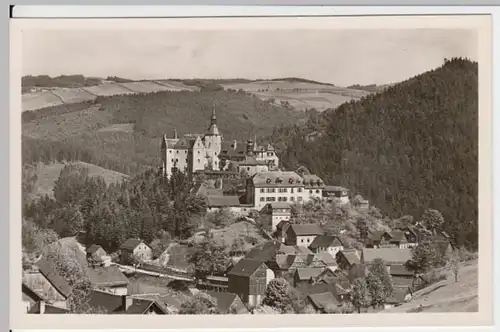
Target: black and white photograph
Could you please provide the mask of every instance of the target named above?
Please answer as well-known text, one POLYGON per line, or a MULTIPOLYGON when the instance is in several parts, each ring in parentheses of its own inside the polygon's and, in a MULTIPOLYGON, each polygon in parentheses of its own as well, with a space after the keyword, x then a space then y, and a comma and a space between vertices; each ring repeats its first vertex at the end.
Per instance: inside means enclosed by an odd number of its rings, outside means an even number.
MULTIPOLYGON (((416 25, 390 27, 390 18, 379 18, 383 25, 351 23, 351 18, 330 18, 336 23, 330 28, 305 24, 314 21, 287 19, 287 29, 276 19, 275 29, 263 19, 240 25, 228 19, 225 24, 179 24, 163 18, 163 25, 102 24, 85 21, 80 25, 28 26, 19 33, 20 148, 19 218, 10 222, 20 225, 20 279, 11 288, 22 286, 16 313, 22 317, 54 316, 56 320, 80 314, 113 317, 117 322, 131 315, 217 315, 223 318, 238 315, 247 321, 261 320, 249 315, 288 315, 281 322, 304 314, 311 321, 328 315, 331 327, 345 318, 376 317, 382 325, 398 314, 418 322, 419 314, 444 313, 467 315, 492 310, 482 305, 479 285, 481 265, 491 265, 490 254, 480 250, 481 238, 491 228, 487 205, 480 210, 480 177, 479 148, 480 120, 488 121, 488 104, 480 103, 480 70, 490 64, 480 49, 481 31, 458 16, 449 26, 433 24, 438 16, 416 25)), ((492 285, 480 285, 489 293, 492 285)))

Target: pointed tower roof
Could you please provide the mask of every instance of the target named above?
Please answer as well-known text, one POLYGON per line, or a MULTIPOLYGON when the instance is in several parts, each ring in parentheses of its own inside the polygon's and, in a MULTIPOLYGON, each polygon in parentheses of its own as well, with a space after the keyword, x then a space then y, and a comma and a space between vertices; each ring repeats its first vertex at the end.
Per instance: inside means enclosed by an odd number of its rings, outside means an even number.
POLYGON ((216 106, 214 102, 212 113, 210 126, 208 131, 209 135, 220 135, 216 122, 216 106))

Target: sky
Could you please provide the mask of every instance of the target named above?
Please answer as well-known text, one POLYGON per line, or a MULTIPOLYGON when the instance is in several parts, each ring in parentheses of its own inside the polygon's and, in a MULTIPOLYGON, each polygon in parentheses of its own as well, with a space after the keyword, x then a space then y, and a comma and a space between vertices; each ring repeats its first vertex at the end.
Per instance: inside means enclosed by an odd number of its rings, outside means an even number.
POLYGON ((81 30, 23 30, 23 75, 48 75, 52 76, 78 74, 97 77, 117 76, 132 79, 205 78, 243 78, 252 79, 263 78, 298 77, 345 86, 356 84, 383 84, 399 82, 443 64, 444 58, 465 57, 477 61, 477 36, 474 30, 431 29, 309 30, 286 31, 280 30, 203 31, 185 30, 81 30))

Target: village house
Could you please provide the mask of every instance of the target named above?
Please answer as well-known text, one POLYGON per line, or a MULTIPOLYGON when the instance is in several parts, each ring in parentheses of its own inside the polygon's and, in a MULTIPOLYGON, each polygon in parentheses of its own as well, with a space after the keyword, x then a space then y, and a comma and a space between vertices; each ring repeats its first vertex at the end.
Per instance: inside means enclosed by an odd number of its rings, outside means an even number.
POLYGON ((328 267, 331 271, 335 271, 338 267, 338 264, 336 260, 336 255, 337 254, 333 255, 327 252, 323 252, 321 253, 316 253, 315 256, 328 267))
POLYGON ((282 222, 286 222, 290 220, 291 214, 291 206, 289 203, 280 202, 270 203, 265 205, 261 212, 262 213, 271 216, 271 233, 275 233, 277 230, 277 226, 282 222))
POLYGON ((356 249, 345 249, 340 251, 336 255, 336 260, 338 264, 338 269, 346 272, 348 277, 351 282, 355 280, 356 278, 365 276, 364 270, 359 253, 356 249))
POLYGON ((415 280, 415 276, 414 272, 409 270, 402 264, 393 264, 388 266, 388 273, 390 274, 392 281, 394 287, 400 287, 413 289, 415 280))
POLYGON ((286 233, 285 244, 288 245, 306 246, 307 248, 315 239, 315 238, 321 235, 324 235, 325 231, 317 224, 292 224, 288 229, 286 233))
POLYGON ((144 262, 145 261, 150 261, 152 258, 152 249, 145 243, 141 240, 136 238, 131 238, 126 241, 120 246, 120 260, 122 264, 130 264, 132 257, 136 257, 140 260, 144 262))
POLYGON ((249 314, 250 312, 237 294, 224 292, 226 293, 207 291, 206 293, 217 300, 217 307, 220 313, 249 314))
POLYGON ((311 174, 306 174, 302 175, 304 186, 305 191, 309 194, 309 199, 315 198, 322 199, 323 197, 323 191, 325 187, 325 185, 322 179, 320 179, 317 175, 311 174))
POLYGON ((96 266, 92 267, 88 267, 85 271, 91 282, 93 289, 104 291, 112 294, 121 295, 128 295, 128 290, 129 280, 120 270, 117 266, 110 266, 106 267, 100 266, 96 266))
POLYGON ((262 300, 268 284, 274 278, 274 274, 271 269, 268 268, 264 262, 247 258, 243 258, 227 273, 229 285, 227 292, 237 294, 246 305, 251 308, 259 306, 262 300))
POLYGON ((350 202, 349 197, 349 190, 345 188, 338 186, 325 186, 323 189, 323 196, 327 201, 331 202, 335 202, 339 204, 346 204, 350 202))
POLYGON ((336 255, 336 253, 344 249, 344 245, 342 240, 339 236, 325 235, 318 235, 309 246, 312 252, 317 253, 328 253, 334 256, 336 255))
POLYGON ((235 162, 236 164, 247 161, 249 157, 254 157, 257 162, 263 162, 263 164, 267 165, 269 169, 273 169, 279 167, 279 159, 274 149, 270 144, 264 145, 258 145, 255 137, 255 140, 247 140, 246 142, 236 141, 237 140, 232 141, 222 142, 221 151, 219 156, 221 161, 221 166, 225 169, 229 166, 230 162, 235 162))
POLYGON ((99 245, 93 244, 91 246, 86 249, 86 254, 87 260, 94 260, 98 261, 102 259, 102 257, 107 256, 107 255, 106 251, 99 245))
POLYGON ((23 270, 23 283, 26 286, 45 300, 42 302, 48 303, 53 306, 64 309, 69 309, 69 299, 72 294, 72 288, 59 274, 51 262, 44 258, 42 258, 33 265, 30 269, 23 270))
POLYGON ((306 284, 310 284, 314 283, 318 276, 322 275, 326 277, 328 273, 333 278, 333 273, 330 269, 323 267, 308 267, 304 268, 296 268, 293 279, 293 286, 298 289, 300 289, 302 285, 306 284))
POLYGON ((407 240, 405 233, 402 231, 397 230, 392 232, 382 231, 375 231, 370 233, 364 245, 368 248, 380 248, 387 247, 406 248, 410 247, 407 240))
POLYGON ((330 313, 334 313, 342 305, 335 297, 331 292, 324 292, 326 293, 313 294, 309 294, 305 299, 306 305, 310 305, 316 312, 321 314, 330 313))
POLYGON ((22 286, 22 300, 25 306, 26 313, 31 314, 65 314, 69 313, 69 310, 52 305, 50 301, 33 290, 25 283, 23 281, 22 286))
POLYGON ((284 171, 274 171, 270 172, 265 172, 257 173, 247 180, 247 187, 246 191, 248 204, 252 204, 259 211, 268 203, 280 202, 301 203, 309 199, 309 194, 305 192, 303 180, 299 175, 294 172, 284 171))
POLYGON ((170 314, 168 308, 165 304, 155 300, 138 298, 127 295, 118 295, 100 291, 98 290, 94 290, 91 292, 89 304, 92 308, 101 310, 108 314, 122 314, 145 315, 170 314))

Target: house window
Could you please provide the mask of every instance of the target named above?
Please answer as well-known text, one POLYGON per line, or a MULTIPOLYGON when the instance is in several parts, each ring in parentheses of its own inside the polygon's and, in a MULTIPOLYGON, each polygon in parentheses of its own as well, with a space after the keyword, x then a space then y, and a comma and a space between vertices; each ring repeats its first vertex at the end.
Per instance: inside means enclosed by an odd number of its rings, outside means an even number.
POLYGON ((250 171, 250 167, 247 167, 247 171, 250 171))
POLYGON ((200 159, 197 159, 198 164, 200 161, 200 159))
POLYGON ((271 201, 276 201, 276 198, 275 197, 271 197, 271 201))
POLYGON ((174 161, 173 157, 171 160, 172 164, 174 161))
POLYGON ((177 155, 179 152, 179 150, 176 150, 177 155))
POLYGON ((302 201, 303 199, 300 195, 297 199, 298 201, 302 201))
POLYGON ((294 197, 292 197, 294 196, 290 197, 290 201, 294 201, 294 197))
POLYGON ((319 190, 315 190, 317 191, 315 192, 319 194, 321 192, 319 190))
POLYGON ((313 190, 310 190, 310 194, 314 193, 313 192, 313 190))
POLYGON ((292 187, 291 189, 291 193, 294 193, 294 189, 292 187))
POLYGON ((264 193, 265 191, 262 187, 260 190, 260 193, 264 193))
POLYGON ((283 197, 283 201, 286 202, 287 201, 287 197, 283 197))
POLYGON ((304 239, 301 239, 301 243, 305 242, 304 241, 304 239))
POLYGON ((302 188, 298 188, 298 193, 301 193, 302 192, 302 188))
POLYGON ((262 197, 260 199, 261 202, 265 201, 265 199, 266 198, 262 197))

